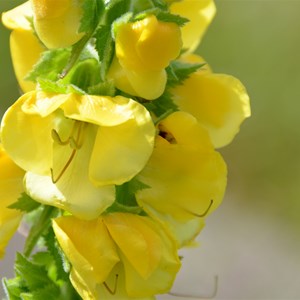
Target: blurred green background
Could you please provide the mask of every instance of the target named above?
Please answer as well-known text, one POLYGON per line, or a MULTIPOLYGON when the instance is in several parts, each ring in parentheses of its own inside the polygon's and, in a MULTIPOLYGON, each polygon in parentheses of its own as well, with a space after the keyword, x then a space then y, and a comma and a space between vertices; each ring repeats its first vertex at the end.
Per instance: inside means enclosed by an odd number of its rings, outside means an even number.
MULTIPOLYGON (((209 62, 215 72, 231 74, 240 79, 247 88, 251 99, 252 115, 241 127, 241 131, 232 144, 221 150, 228 165, 229 173, 228 189, 222 206, 208 219, 206 227, 199 239, 201 247, 184 253, 184 265, 173 291, 192 295, 209 295, 213 289, 215 275, 219 277, 217 299, 300 299, 300 61, 300 1, 286 0, 216 0, 217 14, 197 52, 209 62)), ((9 32, 1 26, 0 31, 1 46, 0 51, 1 75, 0 117, 7 107, 18 97, 19 93, 13 73, 9 56, 8 43, 9 32)), ((0 0, 0 10, 3 11, 23 1, 0 0)), ((0 277, 5 273, 3 261, 0 265, 0 277)))

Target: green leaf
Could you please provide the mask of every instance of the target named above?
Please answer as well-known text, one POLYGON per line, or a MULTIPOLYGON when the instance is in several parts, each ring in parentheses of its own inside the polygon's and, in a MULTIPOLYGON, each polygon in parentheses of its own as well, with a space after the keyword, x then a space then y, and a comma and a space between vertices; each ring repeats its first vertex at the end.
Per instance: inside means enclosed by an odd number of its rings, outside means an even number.
POLYGON ((96 41, 96 49, 98 53, 100 62, 101 62, 101 69, 100 73, 102 81, 105 81, 106 75, 108 71, 114 55, 114 49, 115 51, 114 43, 111 32, 111 27, 109 26, 101 26, 97 31, 95 35, 96 41))
POLYGON ((159 8, 163 10, 167 10, 168 8, 168 7, 167 3, 163 0, 152 0, 152 2, 154 6, 159 8))
POLYGON ((55 216, 55 214, 57 214, 58 209, 55 208, 51 206, 43 206, 43 209, 41 213, 39 218, 35 224, 33 224, 31 228, 28 236, 25 242, 24 251, 25 256, 29 256, 33 249, 36 245, 39 239, 42 235, 51 225, 51 217, 55 216))
POLYGON ((156 16, 159 21, 165 22, 169 22, 176 23, 179 27, 184 26, 188 21, 189 23, 189 19, 183 17, 179 15, 172 14, 168 12, 160 11, 156 16))
POLYGON ((45 51, 41 56, 39 60, 33 67, 33 68, 26 77, 25 79, 36 82, 38 78, 42 78, 56 81, 61 73, 65 67, 69 59, 71 54, 70 49, 63 48, 65 49, 57 49, 45 51))
POLYGON ((80 22, 79 32, 93 32, 96 28, 98 25, 105 8, 104 2, 101 0, 86 0, 82 2, 83 15, 80 22))
POLYGON ((38 84, 38 89, 39 89, 45 92, 54 93, 66 94, 68 91, 68 86, 62 83, 60 82, 62 81, 54 81, 47 79, 40 78, 37 80, 38 84))
POLYGON ((168 87, 174 87, 174 86, 182 84, 184 80, 186 80, 190 75, 198 70, 207 63, 198 64, 200 63, 195 64, 183 62, 181 61, 175 60, 170 63, 170 64, 166 69, 168 77, 168 87))
POLYGON ((31 293, 24 293, 20 295, 22 300, 57 300, 60 292, 59 288, 53 284, 51 284, 49 285, 44 287, 36 290, 31 291, 31 293))
POLYGON ((133 179, 121 185, 116 185, 116 201, 120 204, 122 204, 128 206, 137 206, 137 203, 135 197, 135 193, 140 190, 144 189, 149 188, 149 186, 143 183, 134 177, 133 179))
POLYGON ((116 93, 116 89, 113 80, 108 80, 108 81, 97 83, 99 84, 89 87, 88 92, 88 94, 97 95, 114 97, 116 93))
POLYGON ((19 277, 17 277, 13 279, 9 279, 3 278, 2 281, 4 290, 7 297, 7 299, 14 300, 19 300, 20 298, 20 294, 24 292, 27 292, 28 290, 24 284, 25 284, 23 279, 19 277))
POLYGON ((68 276, 69 268, 64 268, 65 265, 66 267, 66 259, 56 240, 52 227, 50 227, 46 235, 44 237, 46 246, 48 250, 48 254, 51 255, 52 258, 56 268, 56 276, 57 280, 62 279, 60 280, 68 281, 68 276))
POLYGON ((41 204, 32 199, 32 198, 25 193, 22 193, 20 197, 21 198, 18 198, 17 202, 14 203, 7 207, 11 209, 16 209, 25 212, 30 212, 38 208, 41 204))
POLYGON ((106 9, 105 22, 105 24, 109 25, 113 23, 113 22, 124 14, 130 11, 131 0, 111 0, 108 5, 106 9))
POLYGON ((100 82, 100 65, 98 61, 96 59, 92 58, 93 59, 85 59, 84 61, 80 61, 75 65, 73 69, 69 74, 68 78, 66 78, 68 82, 82 90, 87 92, 89 87, 94 85, 100 82))
POLYGON ((168 116, 171 113, 179 110, 176 104, 173 102, 172 95, 167 89, 160 97, 156 99, 143 104, 148 110, 155 114, 156 117, 159 118, 162 116, 166 116, 166 112, 168 116))
POLYGON ((35 290, 41 288, 42 288, 46 285, 52 284, 53 283, 49 278, 47 272, 47 271, 43 266, 36 264, 35 264, 28 259, 26 257, 19 253, 17 253, 17 257, 15 263, 15 271, 17 275, 23 279, 30 291, 31 290, 35 290))

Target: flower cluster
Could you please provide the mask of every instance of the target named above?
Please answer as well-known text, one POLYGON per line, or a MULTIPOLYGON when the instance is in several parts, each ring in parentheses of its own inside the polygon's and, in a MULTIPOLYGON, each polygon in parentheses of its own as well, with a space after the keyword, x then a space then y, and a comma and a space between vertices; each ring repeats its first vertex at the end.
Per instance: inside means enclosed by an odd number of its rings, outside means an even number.
POLYGON ((31 226, 23 255, 19 254, 16 264, 16 278, 4 281, 8 296, 13 298, 43 299, 50 294, 56 299, 153 299, 156 294, 167 293, 171 288, 181 264, 177 250, 192 243, 203 227, 205 218, 221 204, 226 185, 226 165, 216 149, 231 142, 244 119, 250 115, 249 98, 243 85, 233 76, 213 73, 202 58, 193 53, 216 12, 213 0, 142 0, 31 0, 1 15, 3 24, 11 30, 10 46, 15 75, 24 94, 6 111, 1 123, 0 178, 0 256, 24 215, 28 215, 31 226), (36 255, 31 253, 37 243, 44 245, 36 255), (40 275, 32 277, 32 272, 40 275))

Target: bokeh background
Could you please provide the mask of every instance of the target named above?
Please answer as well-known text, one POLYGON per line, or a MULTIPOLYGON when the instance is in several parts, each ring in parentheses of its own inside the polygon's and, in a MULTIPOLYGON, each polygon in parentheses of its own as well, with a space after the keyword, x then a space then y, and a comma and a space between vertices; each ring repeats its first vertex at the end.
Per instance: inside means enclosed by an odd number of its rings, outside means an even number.
MULTIPOLYGON (((253 116, 242 125, 241 131, 232 144, 221 150, 229 169, 227 194, 222 205, 207 221, 207 225, 198 239, 201 247, 184 251, 184 264, 173 289, 174 293, 185 295, 176 299, 187 299, 188 295, 207 297, 212 296, 217 284, 217 299, 300 299, 300 16, 300 0, 215 0, 218 12, 198 51, 209 63, 215 72, 231 74, 239 78, 246 86, 251 98, 253 116)), ((8 105, 18 98, 19 92, 12 70, 8 49, 9 32, 0 25, 0 118, 8 105)), ((18 235, 10 245, 5 260, 0 263, 0 277, 11 276, 14 253, 12 249, 22 242, 22 237, 18 235)), ((23 1, 12 0, 0 0, 0 12, 10 8, 23 1)), ((164 296, 160 299, 171 299, 171 296, 164 296)))

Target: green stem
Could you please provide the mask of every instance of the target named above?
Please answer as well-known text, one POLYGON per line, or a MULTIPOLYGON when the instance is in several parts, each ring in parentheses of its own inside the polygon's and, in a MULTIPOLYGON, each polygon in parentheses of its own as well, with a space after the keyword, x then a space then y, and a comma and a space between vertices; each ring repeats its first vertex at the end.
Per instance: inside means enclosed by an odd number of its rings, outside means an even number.
POLYGON ((32 226, 27 239, 25 243, 24 250, 24 256, 29 257, 33 250, 38 240, 45 231, 46 230, 50 227, 51 223, 50 219, 56 209, 57 208, 55 208, 51 206, 45 206, 37 222, 37 223, 32 226))

